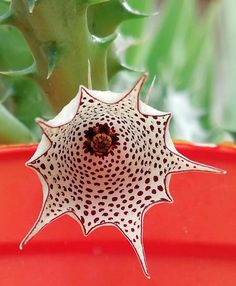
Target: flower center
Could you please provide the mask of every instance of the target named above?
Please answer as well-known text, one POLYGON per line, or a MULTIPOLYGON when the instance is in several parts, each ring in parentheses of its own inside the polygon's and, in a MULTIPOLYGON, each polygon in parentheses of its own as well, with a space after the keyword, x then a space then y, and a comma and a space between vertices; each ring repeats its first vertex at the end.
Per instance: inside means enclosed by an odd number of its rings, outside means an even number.
POLYGON ((107 123, 103 124, 97 124, 93 127, 91 127, 87 130, 85 132, 85 136, 86 140, 85 140, 83 148, 84 148, 85 152, 89 152, 92 156, 94 154, 103 157, 108 155, 112 149, 116 148, 119 143, 118 134, 115 132, 114 127, 110 127, 107 123))
POLYGON ((108 152, 112 144, 112 138, 108 135, 104 133, 97 133, 93 138, 91 144, 92 149, 97 153, 101 153, 103 154, 108 152))

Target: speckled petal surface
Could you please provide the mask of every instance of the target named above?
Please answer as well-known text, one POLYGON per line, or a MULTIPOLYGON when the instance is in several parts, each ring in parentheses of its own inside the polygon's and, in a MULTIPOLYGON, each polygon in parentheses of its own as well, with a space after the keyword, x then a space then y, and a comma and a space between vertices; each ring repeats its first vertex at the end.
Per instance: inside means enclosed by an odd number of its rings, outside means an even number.
POLYGON ((221 170, 191 161, 177 152, 169 135, 168 126, 171 117, 170 113, 163 113, 152 108, 140 101, 139 94, 146 77, 144 74, 130 91, 122 93, 103 92, 88 89, 81 86, 77 95, 54 119, 47 122, 37 120, 43 132, 42 139, 35 154, 27 163, 29 167, 34 169, 38 174, 42 184, 44 195, 42 210, 36 223, 22 242, 20 248, 45 226, 62 215, 69 214, 80 223, 86 236, 96 228, 105 225, 113 225, 121 231, 133 247, 139 259, 145 275, 149 277, 143 245, 143 226, 144 214, 152 205, 162 202, 173 202, 168 187, 170 178, 172 173, 189 171, 204 171, 222 173, 221 170))

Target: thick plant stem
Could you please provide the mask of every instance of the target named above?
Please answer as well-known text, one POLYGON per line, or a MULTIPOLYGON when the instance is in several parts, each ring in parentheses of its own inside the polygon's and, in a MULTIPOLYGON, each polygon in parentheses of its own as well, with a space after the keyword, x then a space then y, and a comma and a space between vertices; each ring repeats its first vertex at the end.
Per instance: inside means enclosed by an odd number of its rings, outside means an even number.
POLYGON ((30 131, 19 121, 9 112, 7 110, 1 103, 0 105, 0 144, 22 143, 27 143, 35 141, 30 131))
POLYGON ((93 88, 98 89, 107 89, 106 52, 107 47, 96 42, 89 32, 87 24, 87 13, 88 5, 82 4, 75 0, 70 0, 63 2, 61 0, 39 1, 31 14, 29 11, 28 5, 26 0, 13 0, 11 8, 12 12, 12 24, 21 30, 30 47, 36 63, 38 71, 36 76, 36 80, 45 92, 54 110, 57 112, 76 95, 80 84, 87 85, 88 73, 88 59, 91 63, 91 73, 93 88), (99 58, 95 58, 99 50, 99 58))

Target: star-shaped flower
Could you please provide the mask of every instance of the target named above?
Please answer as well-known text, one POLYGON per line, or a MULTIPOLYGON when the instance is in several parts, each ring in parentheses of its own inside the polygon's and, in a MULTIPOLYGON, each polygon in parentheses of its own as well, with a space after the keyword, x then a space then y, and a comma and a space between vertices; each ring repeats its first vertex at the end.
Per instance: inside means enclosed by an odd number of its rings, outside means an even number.
POLYGON ((144 74, 130 91, 121 94, 91 90, 81 86, 78 94, 54 119, 47 122, 40 120, 38 122, 44 134, 36 152, 27 165, 37 171, 43 187, 44 197, 42 210, 36 223, 22 242, 21 247, 45 226, 57 218, 65 214, 69 214, 81 224, 86 236, 96 228, 105 225, 112 225, 118 228, 125 236, 133 247, 140 261, 145 274, 149 277, 143 246, 143 221, 145 212, 153 205, 162 202, 173 202, 168 189, 169 181, 172 173, 190 171, 204 171, 221 173, 220 170, 190 161, 176 151, 169 134, 168 127, 171 114, 160 112, 143 103, 139 98, 139 93, 146 78, 144 74))

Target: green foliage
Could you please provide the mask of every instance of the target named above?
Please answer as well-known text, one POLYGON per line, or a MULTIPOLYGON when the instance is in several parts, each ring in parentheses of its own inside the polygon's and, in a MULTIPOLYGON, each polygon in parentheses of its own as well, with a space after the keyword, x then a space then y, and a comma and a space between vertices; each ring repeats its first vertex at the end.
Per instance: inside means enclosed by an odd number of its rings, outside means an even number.
MULTIPOLYGON (((1 106, 0 123, 1 127, 0 132, 0 143, 17 143, 32 142, 36 140, 39 133, 39 131, 34 122, 35 117, 42 116, 50 116, 50 109, 46 99, 43 94, 32 79, 26 78, 28 74, 32 73, 33 69, 33 58, 26 42, 19 31, 15 28, 10 26, 0 26, 0 71, 0 102, 1 106)), ((0 7, 2 12, 7 11, 8 6, 6 3, 0 2, 2 5, 0 7)))
POLYGON ((235 133, 236 133, 236 94, 236 85, 235 81, 236 69, 236 31, 235 27, 236 23, 236 2, 233 0, 225 0, 222 5, 222 14, 219 22, 219 29, 222 35, 222 39, 221 43, 220 50, 222 57, 221 65, 222 71, 218 79, 221 84, 219 84, 219 88, 218 99, 219 103, 223 108, 220 123, 224 129, 230 131, 233 135, 234 139, 236 139, 235 133))
POLYGON ((145 15, 131 8, 127 9, 127 4, 125 1, 113 0, 109 1, 99 5, 94 5, 88 12, 88 18, 89 30, 95 35, 100 37, 104 37, 109 35, 115 32, 117 28, 123 21, 132 19, 136 19, 140 18, 145 17, 145 15))
MULTIPOLYGON (((222 3, 219 1, 212 1, 201 13, 198 1, 192 0, 183 0, 179 1, 171 0, 166 0, 162 6, 158 6, 161 12, 154 18, 158 18, 158 25, 152 25, 154 20, 150 23, 147 18, 143 25, 142 30, 145 40, 131 47, 125 55, 125 59, 129 66, 144 67, 149 73, 149 81, 146 86, 146 92, 154 77, 157 75, 156 83, 150 100, 150 104, 159 109, 173 112, 174 116, 172 122, 172 134, 177 138, 193 141, 210 142, 217 142, 231 138, 223 129, 219 117, 215 115, 217 107, 216 82, 217 65, 219 56, 216 49, 217 22, 222 12, 222 3), (178 112, 176 109, 176 104, 178 107, 178 112)), ((129 32, 132 34, 131 26, 129 24, 129 32)), ((135 29, 135 23, 132 28, 135 29)), ((231 124, 235 122, 231 120, 231 124)))
POLYGON ((235 67, 235 48, 231 43, 235 33, 234 24, 236 17, 234 0, 226 0, 223 5, 220 1, 211 1, 201 14, 197 0, 169 0, 161 1, 111 0, 8 0, 0 0, 0 61, 0 121, 6 119, 11 128, 0 128, 0 143, 30 142, 36 140, 39 132, 34 123, 35 117, 50 118, 75 96, 80 84, 88 85, 88 73, 90 69, 93 88, 102 90, 109 89, 124 90, 138 75, 130 70, 149 71, 149 81, 144 89, 144 97, 155 75, 157 79, 150 97, 150 104, 160 110, 172 111, 174 115, 172 126, 172 134, 177 138, 197 141, 216 142, 230 138, 225 130, 236 131, 231 119, 235 117, 235 85, 233 76, 235 67), (224 30, 222 34, 226 45, 222 50, 227 50, 227 58, 232 76, 224 80, 229 83, 227 100, 222 100, 215 88, 219 65, 217 65, 219 56, 215 48, 217 23, 224 12, 224 30), (18 136, 13 136, 9 133, 18 128, 18 136), (218 115, 219 101, 224 109, 218 115))

